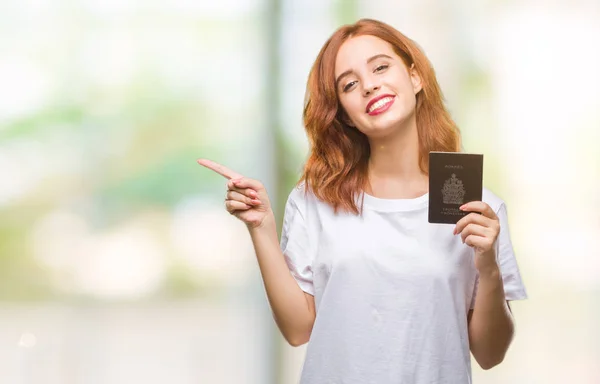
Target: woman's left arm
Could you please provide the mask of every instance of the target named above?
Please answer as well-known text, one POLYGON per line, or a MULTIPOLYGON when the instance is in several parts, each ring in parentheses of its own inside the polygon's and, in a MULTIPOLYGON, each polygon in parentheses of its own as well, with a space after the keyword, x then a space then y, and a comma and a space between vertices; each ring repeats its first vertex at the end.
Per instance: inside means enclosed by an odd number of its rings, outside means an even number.
POLYGON ((463 242, 475 249, 475 266, 479 273, 479 283, 474 308, 468 315, 468 328, 470 347, 472 353, 479 365, 484 369, 489 369, 502 362, 514 335, 514 321, 508 304, 505 298, 502 276, 496 255, 496 243, 500 229, 500 224, 497 216, 489 205, 480 201, 474 201, 461 206, 461 210, 472 212, 461 219, 456 225, 454 235, 460 234, 463 242))

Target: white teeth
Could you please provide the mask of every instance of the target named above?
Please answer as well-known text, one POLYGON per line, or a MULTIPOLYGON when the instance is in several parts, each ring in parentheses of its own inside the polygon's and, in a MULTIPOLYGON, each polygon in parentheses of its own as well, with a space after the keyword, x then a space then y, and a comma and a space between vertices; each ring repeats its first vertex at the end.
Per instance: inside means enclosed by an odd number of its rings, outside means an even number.
POLYGON ((375 103, 369 108, 368 113, 370 113, 375 110, 382 107, 393 99, 393 97, 387 97, 385 98, 380 100, 375 103))

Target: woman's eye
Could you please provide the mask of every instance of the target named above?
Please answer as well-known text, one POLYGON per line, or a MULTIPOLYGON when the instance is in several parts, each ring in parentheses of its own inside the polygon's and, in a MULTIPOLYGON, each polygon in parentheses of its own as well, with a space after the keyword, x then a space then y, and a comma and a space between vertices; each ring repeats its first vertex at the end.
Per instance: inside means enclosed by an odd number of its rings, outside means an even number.
POLYGON ((343 89, 344 91, 348 91, 356 82, 357 81, 353 81, 345 85, 343 89))
POLYGON ((388 68, 388 65, 382 65, 378 66, 375 70, 375 72, 379 72, 388 68))

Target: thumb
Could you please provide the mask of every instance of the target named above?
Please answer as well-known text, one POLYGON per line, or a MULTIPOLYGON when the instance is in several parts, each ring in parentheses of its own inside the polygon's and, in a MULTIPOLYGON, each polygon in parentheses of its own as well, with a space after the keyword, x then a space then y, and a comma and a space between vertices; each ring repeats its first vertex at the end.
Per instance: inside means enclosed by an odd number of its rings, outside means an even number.
POLYGON ((240 178, 234 179, 232 181, 236 188, 249 188, 254 190, 257 192, 261 191, 265 189, 262 183, 257 180, 252 179, 244 177, 240 178))

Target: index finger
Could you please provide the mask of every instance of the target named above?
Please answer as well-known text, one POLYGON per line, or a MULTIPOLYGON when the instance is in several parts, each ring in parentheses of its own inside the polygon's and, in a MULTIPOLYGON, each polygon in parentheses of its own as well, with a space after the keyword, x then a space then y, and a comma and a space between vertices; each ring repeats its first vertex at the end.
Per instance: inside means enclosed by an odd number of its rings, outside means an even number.
POLYGON ((476 212, 480 212, 482 215, 491 219, 497 219, 496 215, 492 208, 486 203, 482 201, 472 201, 462 205, 459 209, 465 211, 476 212))
POLYGON ((242 175, 222 165, 207 159, 200 159, 196 161, 201 165, 218 173, 228 179, 235 179, 242 178, 242 175))

